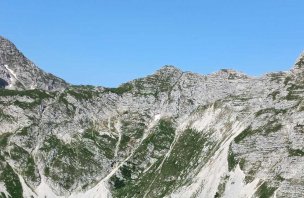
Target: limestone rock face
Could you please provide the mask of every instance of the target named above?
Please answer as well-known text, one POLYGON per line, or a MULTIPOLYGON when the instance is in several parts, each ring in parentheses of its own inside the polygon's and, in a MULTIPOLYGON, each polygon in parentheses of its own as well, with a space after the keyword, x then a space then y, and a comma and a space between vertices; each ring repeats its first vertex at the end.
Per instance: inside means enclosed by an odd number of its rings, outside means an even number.
POLYGON ((40 70, 20 53, 13 44, 1 37, 0 54, 0 191, 1 197, 125 197, 249 197, 302 197, 304 193, 304 82, 301 76, 302 57, 298 61, 293 69, 288 72, 271 73, 258 78, 253 78, 239 72, 225 69, 211 75, 201 75, 182 71, 172 66, 166 66, 149 76, 131 81, 114 88, 69 85, 62 80, 40 70))
POLYGON ((67 83, 61 79, 51 74, 46 73, 37 67, 20 52, 15 46, 15 45, 6 39, 0 36, 0 86, 4 86, 7 88, 20 90, 29 89, 57 90, 61 90, 67 87, 67 83))

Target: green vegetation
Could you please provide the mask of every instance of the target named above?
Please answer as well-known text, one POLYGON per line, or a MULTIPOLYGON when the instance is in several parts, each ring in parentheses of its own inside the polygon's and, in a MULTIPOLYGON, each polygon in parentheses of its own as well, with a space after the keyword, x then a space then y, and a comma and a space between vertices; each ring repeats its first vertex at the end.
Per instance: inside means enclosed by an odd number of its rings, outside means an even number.
POLYGON ((88 100, 93 98, 93 95, 91 91, 77 90, 79 91, 72 90, 68 90, 70 91, 66 92, 78 100, 88 100))
POLYGON ((270 124, 265 127, 264 128, 264 132, 267 134, 278 131, 284 126, 280 123, 276 123, 274 122, 272 123, 268 123, 270 124))
POLYGON ((72 86, 65 90, 65 94, 68 94, 74 97, 75 99, 80 101, 85 100, 89 100, 93 99, 93 97, 98 95, 98 91, 97 89, 96 91, 94 86, 72 86))
POLYGON ((227 174, 226 176, 221 178, 221 181, 219 185, 218 186, 217 192, 216 193, 214 197, 215 198, 221 198, 223 195, 225 191, 226 185, 229 178, 229 177, 227 174))
POLYGON ((239 160, 239 165, 241 170, 244 170, 246 161, 245 162, 245 158, 244 160, 243 158, 239 160))
POLYGON ((287 100, 296 100, 300 99, 300 97, 292 92, 293 91, 289 91, 285 98, 287 100))
POLYGON ((237 145, 238 144, 243 140, 248 137, 258 133, 262 135, 265 135, 270 134, 270 133, 279 131, 284 126, 277 120, 273 120, 257 129, 255 129, 253 130, 251 126, 248 127, 239 134, 239 135, 235 137, 234 141, 237 145))
POLYGON ((273 81, 277 81, 275 82, 279 83, 283 80, 284 76, 284 73, 280 72, 276 73, 271 73, 267 75, 269 75, 271 79, 269 80, 273 81))
POLYGON ((170 92, 171 92, 174 85, 173 79, 176 78, 176 73, 172 74, 171 72, 165 72, 160 70, 160 71, 155 74, 148 76, 147 77, 134 80, 132 83, 133 84, 129 83, 126 84, 130 84, 133 86, 127 86, 111 89, 110 88, 110 92, 111 90, 118 93, 116 94, 122 95, 122 93, 128 92, 132 91, 132 94, 136 96, 151 96, 158 97, 160 93, 162 93, 167 92, 170 96, 170 92))
POLYGON ((150 136, 143 141, 141 146, 137 149, 136 154, 133 156, 140 158, 144 158, 149 145, 150 144, 152 145, 153 143, 154 151, 157 151, 168 150, 174 138, 175 134, 175 130, 172 125, 172 121, 163 119, 159 121, 159 124, 154 133, 150 134, 150 136))
POLYGON ((31 180, 29 181, 38 182, 40 181, 40 178, 38 174, 38 170, 37 169, 33 158, 27 151, 20 147, 16 145, 14 145, 12 149, 10 151, 10 155, 11 159, 17 162, 16 165, 20 171, 22 176, 24 176, 26 181, 31 180))
POLYGON ((302 93, 304 89, 304 84, 302 81, 301 83, 299 82, 296 84, 291 84, 291 86, 287 88, 288 93, 286 97, 284 98, 287 100, 297 100, 301 99, 301 98, 298 93, 298 92, 302 93))
POLYGON ((70 88, 75 89, 83 89, 90 90, 94 90, 96 87, 92 85, 71 85, 70 88))
POLYGON ((146 127, 145 123, 144 125, 144 120, 143 120, 136 118, 134 118, 138 120, 134 120, 130 121, 122 120, 121 124, 122 124, 121 130, 122 130, 124 135, 137 139, 142 137, 143 134, 146 127))
POLYGON ((18 135, 23 136, 28 136, 29 134, 30 127, 23 127, 18 134, 18 135))
POLYGON ((152 198, 158 196, 162 197, 169 194, 173 189, 186 183, 187 176, 192 172, 202 163, 199 163, 199 159, 207 158, 202 162, 204 163, 208 158, 208 151, 204 157, 201 156, 202 150, 206 147, 207 143, 207 139, 203 136, 199 132, 192 129, 186 129, 181 135, 176 142, 170 154, 170 156, 165 159, 161 168, 151 187, 149 194, 152 198))
POLYGON ((286 86, 289 82, 290 81, 293 79, 289 76, 287 76, 284 81, 284 85, 286 86))
POLYGON ((250 174, 246 175, 244 180, 246 184, 248 184, 252 182, 253 180, 254 182, 255 177, 250 174))
MULTIPOLYGON (((211 105, 199 105, 195 110, 193 113, 203 113, 209 108, 211 108, 211 105)), ((220 102, 219 100, 214 103, 214 108, 220 108, 222 105, 221 100, 220 102)))
POLYGON ((49 177, 50 173, 50 168, 46 166, 44 169, 44 175, 47 177, 49 177))
POLYGON ((17 174, 14 171, 7 163, 2 163, 4 164, 0 164, 0 181, 3 181, 6 187, 7 191, 11 196, 13 198, 21 198, 23 197, 22 192, 22 187, 17 174))
POLYGON ((73 104, 69 103, 67 99, 66 98, 67 94, 65 93, 61 93, 58 99, 59 104, 60 103, 63 103, 65 105, 67 114, 70 116, 72 116, 75 112, 76 108, 73 104))
POLYGON ((119 146, 119 149, 122 150, 126 148, 127 148, 127 146, 131 139, 130 137, 124 134, 122 134, 121 139, 119 146))
POLYGON ((0 137, 0 147, 1 149, 5 148, 8 144, 8 140, 11 134, 9 133, 3 133, 5 134, 1 134, 0 137))
POLYGON ((135 94, 140 95, 150 95, 156 97, 158 97, 159 94, 163 92, 169 92, 169 94, 172 90, 173 85, 174 86, 172 82, 172 76, 169 74, 159 73, 146 77, 147 78, 138 79, 134 82, 134 86, 136 91, 135 94))
POLYGON ((303 151, 299 149, 293 149, 289 148, 288 150, 289 156, 304 156, 304 151, 303 151))
MULTIPOLYGON (((91 149, 97 148, 96 145, 93 145, 86 142, 78 141, 67 144, 60 140, 56 136, 52 135, 45 140, 43 146, 39 149, 44 153, 43 155, 48 159, 48 163, 46 165, 44 169, 45 174, 51 179, 56 182, 61 186, 66 189, 70 189, 76 182, 82 179, 89 177, 87 183, 92 182, 93 176, 97 174, 97 172, 102 171, 101 162, 95 158, 95 153, 92 152, 91 149), (56 155, 51 154, 56 152, 56 155)), ((102 153, 102 150, 97 151, 102 153)))
POLYGON ((239 94, 241 95, 231 95, 227 96, 224 100, 221 101, 224 103, 232 100, 240 102, 245 102, 251 99, 251 98, 244 94, 239 94))
POLYGON ((30 109, 40 104, 41 104, 42 100, 49 98, 53 98, 54 97, 54 93, 48 92, 41 90, 36 89, 32 90, 25 90, 21 91, 16 90, 0 89, 0 96, 11 97, 15 96, 24 97, 28 97, 34 99, 34 101, 32 102, 25 102, 17 101, 19 100, 14 101, 14 105, 18 106, 21 108, 26 109, 30 109))
POLYGON ((46 152, 50 152, 53 149, 55 149, 61 145, 61 142, 56 136, 52 135, 50 136, 45 140, 44 145, 39 149, 46 152))
POLYGON ((175 128, 173 128, 173 124, 170 120, 162 119, 150 135, 144 140, 131 159, 129 159, 125 166, 121 167, 119 175, 114 175, 111 179, 113 191, 116 197, 142 197, 146 194, 147 197, 163 197, 171 192, 175 188, 188 182, 187 177, 191 172, 195 171, 198 166, 201 166, 209 159, 212 148, 204 149, 209 143, 206 138, 200 132, 190 129, 185 130, 172 145, 175 135, 175 128), (171 146, 172 149, 169 156, 166 156, 170 148, 171 146), (202 156, 202 152, 206 152, 205 155, 202 156))
POLYGON ((0 89, 0 96, 21 96, 19 97, 26 96, 34 99, 36 98, 43 99, 51 97, 50 93, 49 93, 45 91, 36 89, 32 90, 21 90, 23 91, 18 90, 0 89))
POLYGON ((268 186, 268 185, 265 181, 257 190, 255 194, 257 196, 260 198, 268 198, 272 197, 272 196, 277 188, 268 186))
POLYGON ((115 158, 114 157, 114 153, 117 141, 117 139, 109 136, 107 135, 100 135, 99 132, 91 128, 85 131, 82 136, 85 139, 87 139, 93 142, 105 156, 109 159, 115 158))
POLYGON ((148 137, 144 140, 140 146, 135 152, 131 159, 124 166, 120 168, 121 177, 114 175, 111 179, 113 189, 115 197, 142 197, 151 184, 156 178, 159 172, 158 168, 163 160, 165 155, 168 151, 173 141, 175 134, 175 130, 172 125, 173 123, 169 120, 164 119, 160 120, 158 125, 148 137), (138 175, 138 179, 132 179, 131 175, 138 175), (143 172, 146 167, 150 167, 150 169, 145 172, 143 172), (150 159, 155 159, 155 161, 150 161, 150 159))
POLYGON ((238 160, 233 152, 231 144, 229 147, 227 161, 228 159, 228 170, 231 171, 235 169, 238 164, 239 164, 241 170, 244 170, 246 161, 245 160, 244 158, 238 158, 238 160))
POLYGON ((3 109, 0 109, 0 121, 3 120, 12 120, 12 117, 11 116, 4 113, 3 109))
POLYGON ((276 132, 282 129, 283 127, 283 126, 280 122, 279 120, 273 120, 271 121, 257 129, 252 132, 255 133, 259 133, 265 135, 267 135, 271 133, 276 132))
MULTIPOLYGON (((249 171, 248 169, 245 177, 245 180, 246 184, 251 183, 255 178, 256 173, 258 172, 261 167, 261 161, 258 161, 253 164, 252 163, 249 171)), ((243 168, 242 170, 244 170, 243 168)))
POLYGON ((300 90, 301 92, 304 88, 304 83, 303 82, 299 82, 296 84, 291 84, 291 86, 287 88, 287 91, 295 91, 300 90))
POLYGON ((277 175, 275 178, 275 180, 277 180, 281 182, 285 180, 281 175, 277 175))
POLYGON ((255 116, 258 117, 262 115, 267 113, 275 115, 281 114, 285 114, 287 111, 287 109, 281 109, 269 108, 265 108, 267 109, 262 109, 255 113, 255 116))
POLYGON ((152 96, 157 97, 159 93, 158 87, 156 87, 157 82, 155 80, 153 77, 147 77, 147 79, 137 79, 134 83, 135 93, 134 93, 135 95, 152 96))
POLYGON ((304 111, 304 105, 303 100, 301 103, 300 101, 298 105, 297 105, 299 109, 300 112, 304 111))
POLYGON ((178 139, 173 148, 170 155, 164 162, 164 164, 162 168, 162 176, 166 177, 166 176, 170 177, 171 176, 178 176, 183 170, 185 174, 187 174, 187 170, 185 169, 189 169, 188 171, 192 170, 192 166, 196 166, 199 164, 194 164, 198 162, 201 152, 202 149, 206 146, 207 140, 204 136, 195 130, 191 129, 186 129, 181 135, 178 139), (196 162, 192 164, 194 165, 189 164, 189 162, 196 162))
POLYGON ((248 127, 244 130, 237 136, 236 136, 234 140, 236 144, 237 142, 237 144, 239 143, 244 139, 249 136, 255 133, 254 129, 253 131, 250 125, 249 127, 248 127))
POLYGON ((26 134, 22 132, 20 133, 16 133, 16 136, 20 136, 17 138, 19 138, 23 141, 20 142, 20 146, 21 146, 26 149, 32 150, 36 144, 37 138, 38 138, 37 135, 38 134, 30 133, 30 131, 27 131, 28 135, 23 135, 26 134))
POLYGON ((228 164, 228 170, 230 171, 234 170, 237 165, 239 162, 235 157, 231 147, 231 145, 230 145, 228 153, 228 158, 227 156, 228 164))
POLYGON ((140 115, 129 115, 127 116, 131 116, 126 119, 121 121, 121 127, 122 135, 121 140, 119 146, 119 151, 123 151, 124 152, 133 141, 142 138, 145 128, 146 130, 146 125, 144 124, 145 120, 141 117, 140 119, 139 117, 140 115))
POLYGON ((228 79, 231 80, 238 79, 237 76, 238 78, 237 74, 229 74, 228 79))
POLYGON ((122 177, 124 179, 119 178, 116 176, 113 177, 112 180, 114 183, 114 188, 119 189, 125 187, 126 185, 125 181, 127 181, 131 180, 132 171, 136 170, 135 169, 135 167, 131 165, 133 164, 127 164, 129 165, 124 165, 121 167, 121 171, 122 177))
POLYGON ((270 92, 269 96, 272 96, 272 100, 276 100, 277 95, 281 94, 280 93, 280 91, 275 91, 271 93, 270 92))
POLYGON ((13 105, 14 103, 14 105, 19 107, 23 109, 30 109, 38 105, 40 103, 32 102, 21 102, 17 100, 15 101, 14 101, 13 105))
POLYGON ((125 93, 132 91, 133 87, 134 86, 130 83, 127 83, 123 84, 120 86, 116 88, 107 88, 106 87, 105 92, 109 92, 114 93, 121 96, 122 95, 125 93))

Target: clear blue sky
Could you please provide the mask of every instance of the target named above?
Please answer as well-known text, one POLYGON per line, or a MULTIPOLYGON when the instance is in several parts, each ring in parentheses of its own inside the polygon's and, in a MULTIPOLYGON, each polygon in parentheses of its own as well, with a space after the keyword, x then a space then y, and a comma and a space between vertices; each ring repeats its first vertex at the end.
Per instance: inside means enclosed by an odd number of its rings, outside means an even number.
POLYGON ((132 79, 150 74, 164 65, 168 64, 177 66, 183 70, 206 74, 211 73, 222 68, 231 68, 256 76, 271 71, 289 70, 304 47, 304 16, 303 12, 304 0, 253 0, 249 1, 239 0, 150 0, 52 0, 45 1, 37 0, 2 0, 0 4, 0 34, 14 42, 21 51, 41 68, 75 84, 88 84, 108 86, 114 86, 132 79))

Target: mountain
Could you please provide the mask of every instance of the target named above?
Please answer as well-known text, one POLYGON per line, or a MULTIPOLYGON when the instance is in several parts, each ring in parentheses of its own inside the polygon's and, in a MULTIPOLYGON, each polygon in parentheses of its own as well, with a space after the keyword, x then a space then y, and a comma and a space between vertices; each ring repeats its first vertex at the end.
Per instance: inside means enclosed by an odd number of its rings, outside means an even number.
POLYGON ((173 66, 165 66, 149 76, 128 82, 116 88, 70 85, 61 80, 38 69, 29 61, 8 41, 1 39, 1 81, 4 88, 0 89, 0 196, 5 197, 67 197, 71 198, 88 197, 139 197, 170 197, 174 198, 201 197, 302 197, 304 193, 304 106, 303 55, 298 59, 291 71, 270 73, 256 79, 236 71, 225 69, 209 75, 202 75, 189 72, 184 72, 173 66), (10 53, 6 46, 10 46, 14 53, 10 53), (11 78, 4 76, 8 74, 11 78))
POLYGON ((51 74, 44 72, 40 69, 33 63, 29 60, 17 49, 15 45, 6 39, 0 36, 0 89, 5 87, 10 89, 25 90, 32 89, 55 90, 61 90, 67 87, 69 85, 65 81, 51 74))

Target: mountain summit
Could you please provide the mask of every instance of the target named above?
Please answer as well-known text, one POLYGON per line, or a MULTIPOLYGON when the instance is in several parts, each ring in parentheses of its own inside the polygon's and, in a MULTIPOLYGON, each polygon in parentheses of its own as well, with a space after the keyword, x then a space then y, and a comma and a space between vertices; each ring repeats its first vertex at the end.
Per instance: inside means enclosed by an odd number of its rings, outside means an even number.
POLYGON ((297 73, 298 72, 304 71, 304 52, 302 52, 299 57, 298 57, 292 70, 292 71, 297 73))
POLYGON ((172 66, 165 66, 151 75, 125 83, 116 88, 109 88, 69 85, 60 79, 42 71, 22 55, 11 42, 1 37, 0 45, 0 197, 50 198, 78 198, 82 197, 95 198, 161 198, 166 197, 179 198, 192 197, 205 198, 224 197, 228 198, 271 197, 303 197, 304 191, 304 86, 303 79, 297 72, 301 71, 303 63, 303 55, 297 62, 294 69, 289 72, 270 73, 259 78, 251 78, 242 73, 231 70, 224 70, 208 75, 201 75, 182 71, 172 66))
POLYGON ((69 85, 61 79, 51 74, 46 73, 41 70, 37 66, 26 58, 16 47, 13 43, 6 39, 0 36, 0 86, 12 89, 24 90, 25 89, 33 89, 56 90, 61 90, 69 85))

